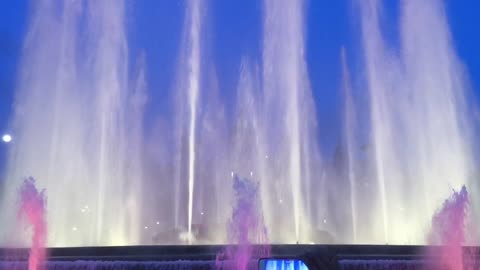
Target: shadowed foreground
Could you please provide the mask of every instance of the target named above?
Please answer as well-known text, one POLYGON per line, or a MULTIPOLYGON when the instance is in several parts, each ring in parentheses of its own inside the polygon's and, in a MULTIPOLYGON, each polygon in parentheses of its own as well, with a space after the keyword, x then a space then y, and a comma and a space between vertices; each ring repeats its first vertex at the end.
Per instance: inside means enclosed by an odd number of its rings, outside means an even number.
MULTIPOLYGON (((196 270, 221 269, 232 269, 232 261, 216 261, 217 255, 227 247, 210 245, 200 246, 144 246, 110 247, 53 248, 48 250, 49 258, 46 269, 141 269, 177 270, 192 269, 196 270)), ((438 247, 428 247, 430 256, 426 256, 427 246, 334 245, 272 245, 270 257, 283 258, 295 258, 302 259, 311 270, 320 269, 343 269, 347 270, 356 269, 429 269, 432 262, 436 261, 435 254, 442 249, 438 247)), ((1 249, 2 259, 0 263, 0 269, 19 270, 27 269, 28 249, 1 249)), ((463 247, 463 258, 465 267, 471 269, 478 269, 477 257, 480 253, 478 247, 463 247)), ((253 270, 258 268, 258 257, 253 256, 248 268, 253 270)), ((261 253, 265 246, 253 246, 254 254, 261 253)))

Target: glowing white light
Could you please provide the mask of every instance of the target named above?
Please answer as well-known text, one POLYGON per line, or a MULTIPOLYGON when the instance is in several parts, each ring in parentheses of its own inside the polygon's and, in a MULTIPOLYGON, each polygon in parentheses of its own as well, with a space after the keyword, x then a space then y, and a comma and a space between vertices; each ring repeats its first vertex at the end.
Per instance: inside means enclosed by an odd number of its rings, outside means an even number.
POLYGON ((251 171, 250 174, 250 176, 253 176, 253 171, 251 171))
POLYGON ((323 223, 325 223, 326 225, 327 221, 326 218, 325 220, 324 218, 323 223))
POLYGON ((144 229, 148 229, 148 226, 145 226, 144 229))
POLYGON ((231 175, 231 177, 234 177, 234 172, 232 170, 231 175))
POLYGON ((158 225, 161 223, 158 221, 155 223, 158 225))
POLYGON ((280 198, 279 203, 282 204, 283 202, 282 198, 281 200, 280 198))
POLYGON ((77 227, 73 227, 72 229, 73 231, 77 231, 77 227))
POLYGON ((199 213, 203 216, 204 214, 204 212, 199 213))
POLYGON ((265 159, 268 159, 268 155, 267 156, 266 154, 265 159))
POLYGON ((181 232, 179 235, 179 240, 180 240, 184 242, 193 242, 195 239, 195 235, 192 233, 189 234, 188 232, 181 232))
POLYGON ((9 134, 5 134, 2 136, 2 140, 4 143, 8 143, 12 141, 12 136, 9 134))
POLYGON ((85 209, 81 209, 81 211, 83 214, 86 210, 85 209))

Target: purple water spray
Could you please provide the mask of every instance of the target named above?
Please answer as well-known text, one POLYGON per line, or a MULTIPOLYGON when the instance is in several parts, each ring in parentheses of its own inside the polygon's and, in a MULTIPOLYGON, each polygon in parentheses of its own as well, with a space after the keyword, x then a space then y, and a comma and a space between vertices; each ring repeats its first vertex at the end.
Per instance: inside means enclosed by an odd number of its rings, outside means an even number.
POLYGON ((232 268, 235 270, 247 270, 250 261, 253 256, 259 257, 268 255, 268 247, 262 248, 254 250, 252 244, 268 244, 267 231, 263 221, 263 217, 259 203, 258 192, 258 183, 252 181, 248 179, 243 179, 235 175, 233 185, 235 200, 235 204, 232 212, 232 216, 227 228, 228 238, 230 242, 237 245, 229 247, 217 256, 217 269, 223 268, 222 260, 229 260, 233 263, 232 268))
POLYGON ((45 260, 46 256, 46 250, 45 250, 47 231, 47 226, 45 218, 46 208, 46 197, 44 191, 46 190, 38 191, 35 185, 35 179, 31 177, 25 179, 20 189, 20 198, 19 217, 25 219, 32 228, 32 238, 31 249, 29 259, 29 270, 37 270, 41 269, 41 266, 45 260))
POLYGON ((432 220, 432 226, 428 240, 430 245, 441 245, 440 250, 430 250, 431 253, 435 252, 434 256, 439 256, 440 260, 436 260, 432 269, 438 269, 459 270, 463 269, 463 257, 462 246, 465 240, 465 226, 467 219, 469 200, 467 189, 464 185, 459 192, 454 190, 450 198, 446 199, 441 208, 434 216, 432 220))

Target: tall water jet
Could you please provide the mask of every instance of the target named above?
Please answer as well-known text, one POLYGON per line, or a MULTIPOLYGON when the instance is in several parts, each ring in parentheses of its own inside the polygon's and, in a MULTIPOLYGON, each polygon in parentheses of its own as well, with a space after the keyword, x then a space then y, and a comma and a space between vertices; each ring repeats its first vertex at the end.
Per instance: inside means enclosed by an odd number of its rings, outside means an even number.
POLYGON ((378 182, 379 190, 380 217, 382 218, 382 227, 373 229, 383 231, 383 241, 388 242, 388 223, 385 180, 385 169, 383 163, 385 159, 384 155, 390 151, 383 149, 394 144, 389 140, 388 128, 381 125, 389 125, 390 119, 380 119, 384 117, 390 116, 382 111, 387 110, 385 98, 383 92, 378 94, 372 93, 376 87, 383 89, 387 87, 381 79, 381 75, 369 70, 382 70, 377 66, 380 59, 386 58, 381 38, 379 36, 379 26, 377 10, 377 2, 370 0, 362 10, 362 30, 367 70, 367 79, 371 98, 371 119, 373 132, 372 133, 372 139, 375 145, 373 161, 376 165, 376 178, 378 182))
POLYGON ((176 139, 178 141, 177 148, 176 174, 175 201, 176 199, 175 213, 176 219, 175 226, 181 227, 180 216, 183 213, 182 208, 182 203, 178 200, 183 200, 181 189, 181 183, 186 183, 181 179, 186 176, 187 193, 186 218, 188 243, 192 243, 193 239, 192 227, 193 219, 196 170, 197 165, 196 162, 198 139, 197 141, 198 110, 201 82, 201 44, 202 22, 202 1, 191 0, 187 2, 187 5, 184 22, 179 64, 179 91, 176 98, 175 104, 177 112, 178 123, 176 139), (182 149, 185 142, 186 154, 182 149), (185 169, 182 164, 185 162, 187 164, 185 169), (181 122, 186 120, 186 126, 181 122), (186 169, 186 175, 181 171, 186 169), (182 138, 186 135, 186 141, 182 138))
POLYGON ((357 205, 357 195, 355 165, 356 156, 355 153, 355 135, 356 127, 354 101, 353 101, 351 85, 345 50, 343 48, 341 52, 342 74, 342 89, 344 101, 344 110, 343 121, 344 125, 343 130, 344 143, 346 148, 347 162, 347 175, 349 184, 351 220, 352 234, 352 239, 353 243, 357 243, 357 205))
POLYGON ((199 93, 200 67, 199 60, 200 62, 200 43, 200 1, 190 1, 189 6, 190 25, 189 28, 189 36, 191 44, 189 59, 189 67, 190 69, 188 90, 189 117, 188 154, 188 234, 190 238, 192 235, 193 194, 194 188, 195 166, 196 123, 197 111, 197 105, 199 93))
MULTIPOLYGON (((304 1, 286 1, 264 0, 263 58, 263 104, 262 113, 265 117, 264 123, 269 126, 265 128, 267 154, 270 158, 270 183, 289 188, 279 189, 270 200, 272 215, 277 211, 290 213, 292 217, 291 223, 277 224, 279 231, 292 232, 293 236, 283 233, 283 241, 298 242, 303 238, 301 224, 310 224, 311 213, 307 214, 305 209, 312 209, 317 212, 318 201, 305 201, 304 198, 309 198, 312 191, 312 164, 318 167, 318 160, 315 133, 316 124, 314 107, 312 101, 308 80, 305 59, 304 36, 304 1), (284 205, 281 210, 277 209, 279 200, 284 205)), ((274 218, 270 214, 266 222, 273 222, 274 218)), ((321 192, 316 191, 316 196, 322 196, 321 192)))
POLYGON ((26 174, 40 179, 38 185, 51 191, 47 221, 50 225, 49 246, 117 245, 138 243, 139 220, 132 220, 130 216, 140 212, 141 204, 128 203, 132 201, 139 202, 142 197, 139 191, 133 188, 141 177, 141 166, 136 166, 138 155, 128 156, 140 150, 131 140, 143 127, 131 123, 142 123, 139 114, 130 115, 132 93, 129 89, 127 46, 124 21, 124 1, 71 1, 61 2, 43 0, 32 2, 32 15, 29 25, 20 66, 20 74, 11 124, 17 143, 10 148, 6 177, 3 188, 1 222, 6 226, 2 233, 2 243, 13 245, 25 245, 22 233, 16 231, 11 212, 15 200, 13 190, 17 189, 26 174), (129 206, 121 211, 115 210, 119 205, 123 205, 126 200, 129 206))
MULTIPOLYGON (((199 115, 198 124, 198 141, 197 146, 198 152, 197 159, 200 165, 197 170, 198 179, 197 183, 200 183, 195 190, 197 198, 195 199, 196 205, 194 210, 197 214, 196 224, 200 224, 209 231, 209 239, 215 243, 223 243, 227 240, 225 223, 228 219, 230 215, 230 206, 228 202, 232 199, 233 193, 230 182, 232 168, 229 162, 233 154, 233 147, 230 140, 229 119, 226 114, 226 106, 223 101, 217 79, 216 74, 211 67, 207 67, 208 76, 203 80, 205 89, 202 93, 202 104, 199 115), (215 150, 214 154, 211 150, 215 150)), ((208 55, 203 58, 209 59, 208 55)))
POLYGON ((146 186, 145 181, 144 164, 146 160, 144 156, 144 123, 143 118, 148 97, 147 91, 146 70, 146 64, 145 55, 141 54, 137 61, 136 66, 135 76, 131 87, 132 91, 127 107, 130 112, 127 117, 127 136, 129 139, 127 146, 128 150, 128 156, 130 160, 126 176, 129 181, 134 181, 134 184, 129 185, 131 196, 126 197, 124 203, 125 209, 128 214, 127 232, 130 238, 143 240, 138 227, 140 221, 144 219, 144 215, 154 211, 145 207, 150 204, 143 202, 141 198, 145 195, 143 191, 146 186))
POLYGON ((202 69, 201 60, 201 37, 202 19, 201 17, 202 1, 187 1, 184 19, 177 66, 173 105, 173 120, 172 124, 174 131, 173 137, 174 143, 174 161, 171 163, 174 168, 173 173, 173 182, 165 183, 166 187, 173 183, 173 228, 177 231, 181 232, 183 240, 190 243, 194 240, 192 228, 194 216, 195 200, 195 181, 197 176, 198 132, 197 128, 199 119, 199 108, 202 69))
MULTIPOLYGON (((260 183, 265 182, 269 183, 269 167, 267 167, 269 159, 268 153, 265 148, 266 132, 269 129, 263 125, 261 112, 262 106, 261 89, 258 66, 253 65, 251 60, 244 58, 241 64, 237 92, 237 102, 235 110, 235 120, 233 130, 233 135, 231 141, 232 148, 231 153, 231 167, 232 173, 254 177, 260 179, 260 183)), ((262 205, 266 208, 266 212, 273 211, 266 202, 266 200, 261 200, 262 205)), ((271 193, 263 193, 263 188, 267 188, 267 192, 271 191, 266 185, 261 188, 262 196, 271 196, 271 193)))
POLYGON ((194 239, 196 234, 208 231, 213 232, 207 237, 212 237, 211 241, 225 242, 224 225, 228 216, 227 201, 231 192, 227 191, 229 187, 225 180, 229 175, 228 162, 229 140, 223 102, 220 97, 214 65, 210 62, 209 47, 205 39, 207 28, 203 22, 206 11, 205 3, 201 1, 189 1, 186 9, 177 66, 173 105, 174 114, 172 119, 175 160, 174 165, 174 181, 169 181, 166 185, 173 185, 174 215, 174 228, 181 233, 182 241, 191 243, 195 241, 206 241, 206 239, 194 239), (212 233, 218 229, 218 233, 212 233))
POLYGON ((369 96, 370 112, 371 139, 373 154, 370 159, 374 169, 373 175, 377 180, 376 195, 377 201, 371 209, 379 217, 371 228, 370 236, 371 242, 406 243, 423 243, 428 225, 428 217, 432 215, 436 205, 448 194, 450 189, 470 184, 468 180, 471 173, 473 157, 471 149, 472 142, 468 125, 469 119, 465 97, 468 86, 463 70, 454 50, 444 7, 441 1, 402 1, 400 5, 399 32, 399 44, 394 44, 386 38, 382 30, 382 6, 380 1, 359 2, 367 87, 369 96), (378 237, 378 231, 384 232, 383 237, 378 237))

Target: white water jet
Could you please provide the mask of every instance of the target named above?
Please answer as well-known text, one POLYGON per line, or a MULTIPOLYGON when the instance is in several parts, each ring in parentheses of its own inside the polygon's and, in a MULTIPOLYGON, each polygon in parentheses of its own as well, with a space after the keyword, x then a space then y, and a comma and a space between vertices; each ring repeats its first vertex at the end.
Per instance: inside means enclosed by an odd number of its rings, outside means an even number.
MULTIPOLYGON (((314 107, 310 91, 305 60, 304 35, 304 1, 286 1, 264 0, 263 58, 263 106, 262 113, 266 118, 263 123, 269 127, 264 127, 266 134, 267 153, 271 157, 270 164, 274 165, 269 170, 278 171, 269 175, 270 186, 275 182, 283 186, 276 195, 280 198, 274 199, 276 205, 279 199, 289 207, 280 210, 278 206, 269 207, 270 211, 288 212, 292 217, 292 223, 282 224, 283 232, 292 232, 293 234, 284 233, 284 241, 291 242, 302 241, 311 222, 311 213, 306 213, 306 209, 312 209, 317 210, 317 202, 305 201, 311 193, 321 197, 321 190, 313 193, 311 179, 316 174, 311 171, 311 163, 319 167, 315 135, 316 124, 314 107), (303 229, 301 224, 308 224, 303 229), (309 207, 313 203, 313 208, 309 207)), ((272 222, 268 227, 273 226, 273 215, 269 214, 267 209, 267 223, 272 222)), ((266 189, 271 190, 271 186, 266 189)))
POLYGON ((347 176, 349 184, 350 205, 352 233, 352 243, 357 243, 357 229, 358 225, 356 215, 357 217, 358 212, 356 204, 357 204, 357 179, 355 171, 355 159, 357 158, 354 152, 355 150, 355 132, 356 128, 355 109, 351 90, 350 74, 348 67, 345 50, 342 49, 341 57, 342 69, 342 82, 344 105, 344 113, 343 117, 344 127, 344 142, 346 146, 347 162, 347 176))
POLYGON ((176 146, 174 150, 176 152, 175 167, 174 200, 175 205, 174 216, 174 223, 175 229, 181 231, 186 229, 187 238, 190 244, 193 240, 194 235, 192 230, 195 206, 197 168, 198 144, 199 146, 198 135, 199 108, 201 83, 202 77, 201 65, 202 50, 201 45, 202 23, 202 1, 191 0, 187 2, 183 28, 183 34, 180 46, 180 53, 178 65, 178 69, 177 88, 179 88, 174 101, 175 117, 177 123, 174 123, 176 132, 175 134, 176 146), (182 215, 186 215, 186 220, 183 222, 182 215), (186 186, 186 193, 183 192, 183 186, 186 186), (187 200, 184 208, 184 204, 185 196, 187 200))
POLYGON ((48 215, 49 232, 48 246, 115 245, 139 243, 138 235, 132 231, 142 220, 130 218, 141 211, 141 192, 134 192, 136 184, 131 180, 141 178, 141 167, 135 155, 126 155, 139 151, 136 136, 142 130, 140 114, 131 114, 131 92, 128 88, 128 50, 126 42, 124 19, 124 3, 120 1, 59 2, 43 0, 34 2, 33 11, 24 45, 18 86, 15 99, 15 109, 11 124, 12 130, 16 136, 16 144, 12 145, 8 163, 2 198, 2 221, 5 227, 2 231, 2 243, 13 245, 23 245, 22 236, 14 223, 15 200, 12 196, 19 187, 23 178, 30 175, 36 177, 39 185, 50 193, 48 215), (121 211, 114 210, 126 202, 129 206, 121 211), (76 38, 82 35, 81 42, 76 38))
POLYGON ((464 184, 468 185, 473 166, 473 155, 469 128, 467 123, 471 120, 466 112, 467 105, 465 96, 468 86, 462 67, 454 49, 443 4, 441 1, 402 1, 400 5, 400 43, 397 49, 388 42, 382 30, 382 4, 378 1, 361 2, 361 15, 362 37, 371 110, 371 136, 374 152, 371 161, 374 165, 378 186, 375 194, 378 200, 375 207, 370 210, 378 213, 379 218, 371 229, 369 241, 376 243, 423 243, 430 219, 434 210, 449 193, 451 188, 459 188, 464 184), (378 231, 384 231, 383 237, 378 237, 378 231))
POLYGON ((188 150, 188 234, 190 238, 192 235, 192 229, 193 201, 195 178, 196 133, 197 107, 199 93, 200 67, 200 34, 201 30, 200 11, 200 1, 192 0, 189 4, 188 10, 189 22, 189 36, 190 48, 188 59, 189 71, 188 100, 189 111, 188 150))

